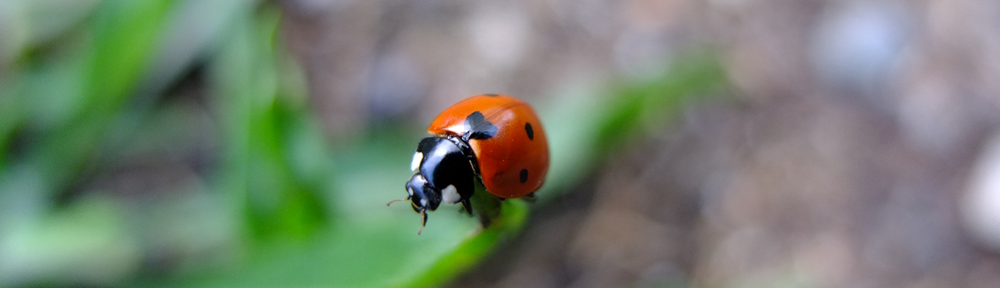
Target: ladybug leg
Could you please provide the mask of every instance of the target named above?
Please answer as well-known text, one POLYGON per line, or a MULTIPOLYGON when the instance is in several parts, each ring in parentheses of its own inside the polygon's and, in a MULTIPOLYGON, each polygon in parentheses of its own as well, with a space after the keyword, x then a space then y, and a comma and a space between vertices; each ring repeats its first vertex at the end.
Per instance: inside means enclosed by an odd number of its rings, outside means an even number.
POLYGON ((532 192, 520 198, 529 203, 535 203, 537 200, 535 192, 532 192))
POLYGON ((471 217, 473 214, 473 209, 471 205, 470 199, 462 199, 461 202, 462 203, 465 210, 471 217))
POLYGON ((426 225, 427 219, 427 215, 426 210, 421 210, 422 218, 422 225, 420 229, 418 231, 418 236, 421 235, 422 231, 422 230, 426 225))

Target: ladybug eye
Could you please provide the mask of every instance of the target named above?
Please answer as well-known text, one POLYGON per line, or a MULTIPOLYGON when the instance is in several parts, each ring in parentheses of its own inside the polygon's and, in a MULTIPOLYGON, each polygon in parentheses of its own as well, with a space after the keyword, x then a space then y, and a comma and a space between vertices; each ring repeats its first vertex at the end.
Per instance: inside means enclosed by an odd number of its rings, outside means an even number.
POLYGON ((416 171, 419 167, 423 158, 423 153, 419 152, 415 152, 411 161, 411 171, 416 171))

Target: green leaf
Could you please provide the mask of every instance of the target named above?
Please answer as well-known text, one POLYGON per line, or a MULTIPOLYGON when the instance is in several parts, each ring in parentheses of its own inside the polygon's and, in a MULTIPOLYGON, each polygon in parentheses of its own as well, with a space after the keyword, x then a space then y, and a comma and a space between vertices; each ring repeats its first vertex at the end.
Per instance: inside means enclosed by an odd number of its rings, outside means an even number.
POLYGON ((31 225, 22 225, 4 232, 3 255, 0 260, 0 286, 46 283, 50 285, 111 285, 122 282, 134 273, 141 259, 139 239, 129 233, 124 215, 117 203, 106 198, 91 197, 73 204, 58 212, 40 218, 31 225))
POLYGON ((305 96, 295 94, 299 90, 283 87, 286 82, 299 82, 283 79, 281 75, 296 74, 282 71, 288 65, 283 65, 280 48, 273 43, 280 15, 276 9, 264 9, 255 19, 251 9, 246 9, 235 21, 226 43, 222 45, 212 67, 215 88, 214 103, 222 117, 221 123, 224 131, 223 179, 221 189, 228 192, 237 214, 246 220, 247 233, 258 239, 289 237, 305 239, 328 222, 328 202, 323 191, 328 180, 320 171, 326 171, 325 163, 330 163, 321 152, 325 150, 317 125, 309 124, 315 121, 297 101, 305 96), (297 150, 304 148, 319 153, 311 156, 321 162, 303 159, 297 150))
POLYGON ((70 83, 81 83, 79 89, 51 90, 39 90, 19 96, 29 100, 37 95, 48 96, 46 92, 53 92, 74 100, 55 122, 51 130, 45 131, 40 144, 29 152, 28 162, 42 170, 52 188, 52 192, 56 192, 70 181, 82 166, 91 158, 102 141, 102 137, 114 123, 137 84, 155 48, 156 40, 164 25, 163 20, 173 2, 164 0, 142 1, 112 0, 103 2, 95 13, 91 28, 93 38, 89 40, 79 61, 70 61, 71 65, 81 65, 57 69, 69 73, 70 83))

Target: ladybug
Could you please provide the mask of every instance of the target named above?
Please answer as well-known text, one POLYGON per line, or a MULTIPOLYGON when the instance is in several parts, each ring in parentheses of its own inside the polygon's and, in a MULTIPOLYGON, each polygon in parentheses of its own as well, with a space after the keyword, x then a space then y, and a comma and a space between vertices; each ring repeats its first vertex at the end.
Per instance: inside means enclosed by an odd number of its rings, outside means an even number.
POLYGON ((470 97, 446 109, 432 121, 427 131, 434 135, 420 140, 412 159, 411 169, 415 172, 406 184, 407 198, 390 202, 411 200, 412 209, 423 216, 421 231, 426 224, 428 211, 436 210, 440 204, 462 204, 466 212, 473 214, 470 200, 475 191, 475 181, 480 181, 488 192, 501 199, 517 198, 531 194, 543 185, 549 166, 549 152, 546 136, 538 116, 528 104, 511 96, 495 94, 483 94, 470 97))

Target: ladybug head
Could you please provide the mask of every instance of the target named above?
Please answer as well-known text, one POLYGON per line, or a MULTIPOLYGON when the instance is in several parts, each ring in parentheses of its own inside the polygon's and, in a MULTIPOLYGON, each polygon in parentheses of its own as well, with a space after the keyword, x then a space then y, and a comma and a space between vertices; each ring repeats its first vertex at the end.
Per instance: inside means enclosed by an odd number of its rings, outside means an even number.
POLYGON ((449 204, 463 203, 468 213, 472 214, 470 199, 475 189, 474 183, 475 175, 470 159, 454 141, 461 141, 440 137, 426 137, 419 143, 411 165, 415 173, 405 185, 408 194, 407 198, 390 202, 410 200, 412 209, 423 216, 423 224, 426 224, 427 212, 436 210, 442 202, 449 204))
POLYGON ((429 184, 425 178, 419 173, 415 173, 406 184, 406 188, 408 195, 407 199, 411 201, 411 205, 415 212, 425 214, 428 210, 433 211, 441 204, 441 193, 429 184))

